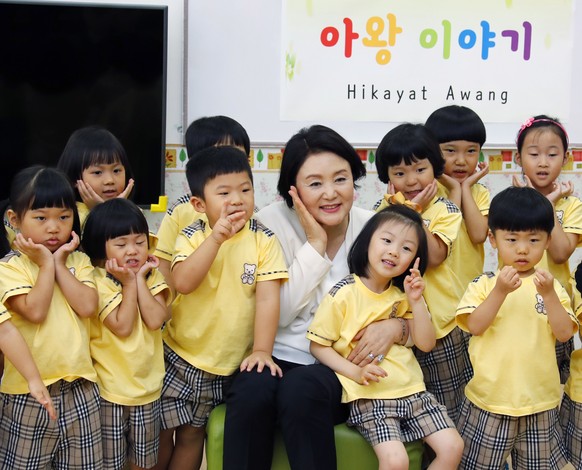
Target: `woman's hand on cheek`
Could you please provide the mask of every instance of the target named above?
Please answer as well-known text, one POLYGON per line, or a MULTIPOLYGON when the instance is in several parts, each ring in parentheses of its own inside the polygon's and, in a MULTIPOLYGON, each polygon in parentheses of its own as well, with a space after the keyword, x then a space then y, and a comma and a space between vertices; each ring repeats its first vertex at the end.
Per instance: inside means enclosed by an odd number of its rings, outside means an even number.
POLYGON ((373 322, 358 332, 352 341, 357 341, 356 347, 351 352, 347 359, 358 366, 363 367, 372 362, 379 354, 387 355, 392 346, 401 335, 402 328, 399 321, 391 319, 373 322))
POLYGON ((295 186, 291 186, 289 193, 292 199, 295 211, 302 226, 305 232, 307 240, 312 247, 323 257, 327 248, 327 234, 323 228, 315 219, 305 206, 300 198, 295 186))
POLYGON ((82 200, 87 206, 90 210, 99 204, 105 202, 93 189, 90 185, 86 183, 82 180, 78 180, 76 187, 82 200))

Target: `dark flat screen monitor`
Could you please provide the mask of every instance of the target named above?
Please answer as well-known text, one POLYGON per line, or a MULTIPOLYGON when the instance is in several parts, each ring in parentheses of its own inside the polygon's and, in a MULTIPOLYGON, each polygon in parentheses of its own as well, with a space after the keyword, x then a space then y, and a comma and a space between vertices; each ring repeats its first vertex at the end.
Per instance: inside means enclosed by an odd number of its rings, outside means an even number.
POLYGON ((90 125, 100 125, 111 131, 122 143, 130 160, 136 183, 132 199, 142 207, 157 202, 160 195, 164 194, 167 31, 167 7, 105 4, 81 4, 58 2, 14 2, 0 1, 0 199, 8 197, 10 181, 19 170, 33 164, 56 165, 70 134, 76 129, 90 125))

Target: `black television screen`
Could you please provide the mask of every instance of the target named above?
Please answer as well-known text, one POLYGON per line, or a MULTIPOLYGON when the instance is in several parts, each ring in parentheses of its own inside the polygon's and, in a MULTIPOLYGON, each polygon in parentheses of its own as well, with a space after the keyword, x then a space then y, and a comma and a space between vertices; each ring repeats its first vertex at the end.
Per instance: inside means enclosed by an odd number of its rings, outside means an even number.
POLYGON ((0 199, 7 198, 12 176, 21 169, 32 164, 55 165, 71 133, 81 127, 96 124, 107 128, 121 141, 129 157, 136 182, 132 200, 143 206, 155 203, 164 192, 164 171, 167 28, 167 6, 108 5, 47 2, 9 2, 0 0, 0 159, 2 165, 0 173, 0 199))

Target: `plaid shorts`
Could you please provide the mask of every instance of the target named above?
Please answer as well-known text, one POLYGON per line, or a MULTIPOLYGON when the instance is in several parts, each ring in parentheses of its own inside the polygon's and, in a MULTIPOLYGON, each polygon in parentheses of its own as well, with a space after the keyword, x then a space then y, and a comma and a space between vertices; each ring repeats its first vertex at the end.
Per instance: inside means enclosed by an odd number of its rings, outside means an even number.
POLYGON ((455 428, 454 424, 447 414, 445 407, 436 401, 433 395, 427 392, 422 392, 407 397, 396 399, 360 399, 350 403, 350 411, 347 424, 356 428, 370 444, 374 446, 386 441, 396 441, 409 442, 416 441, 443 429, 455 428))
POLYGON ((571 355, 574 349, 574 339, 570 338, 567 342, 562 342, 556 341, 556 355, 558 367, 560 374, 560 380, 562 384, 565 384, 570 374, 570 361, 571 355))
POLYGON ((567 394, 564 393, 559 413, 559 418, 563 434, 567 457, 571 464, 578 470, 582 470, 582 403, 573 401, 567 394))
POLYGON ((437 340, 435 348, 428 353, 415 349, 415 354, 423 372, 426 389, 435 396, 438 402, 446 406, 449 417, 456 423, 458 422, 460 407, 464 399, 464 391, 465 387, 473 375, 473 371, 468 352, 468 340, 470 336, 456 326, 448 335, 437 340))
POLYGON ((166 370, 162 391, 161 404, 161 429, 171 429, 188 424, 194 427, 205 427, 210 413, 217 405, 223 402, 226 391, 232 382, 233 376, 221 376, 212 374, 197 368, 187 362, 166 345, 164 345, 165 364, 166 370))
POLYGON ((151 468, 156 464, 159 446, 160 420, 160 399, 144 405, 134 406, 128 406, 112 403, 102 398, 100 414, 101 419, 104 467, 109 470, 123 470, 128 461, 141 468, 151 468))
POLYGON ((461 468, 478 470, 501 469, 511 454, 513 469, 561 470, 567 463, 566 454, 558 422, 558 408, 530 415, 516 417, 491 413, 481 409, 465 398, 462 406, 458 428, 465 444, 462 461, 461 468))
POLYGON ((49 468, 66 470, 71 469, 85 470, 89 469, 102 470, 102 450, 99 408, 100 404, 98 386, 94 383, 81 378, 71 382, 61 380, 47 387, 57 412, 57 421, 50 420, 47 411, 29 394, 1 394, 2 411, 0 421, 0 460, 2 469, 28 469, 49 468))

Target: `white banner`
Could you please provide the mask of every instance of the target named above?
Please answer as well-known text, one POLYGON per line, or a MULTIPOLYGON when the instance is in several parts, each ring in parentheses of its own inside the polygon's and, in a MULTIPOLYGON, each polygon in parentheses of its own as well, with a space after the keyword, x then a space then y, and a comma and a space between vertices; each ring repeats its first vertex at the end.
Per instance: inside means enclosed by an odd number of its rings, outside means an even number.
POLYGON ((473 108, 485 122, 520 122, 528 115, 546 113, 567 119, 570 113, 571 66, 573 45, 573 0, 443 0, 439 1, 401 0, 283 0, 282 19, 282 63, 280 103, 280 120, 412 121, 424 122, 430 113, 441 106, 457 104, 473 108))

